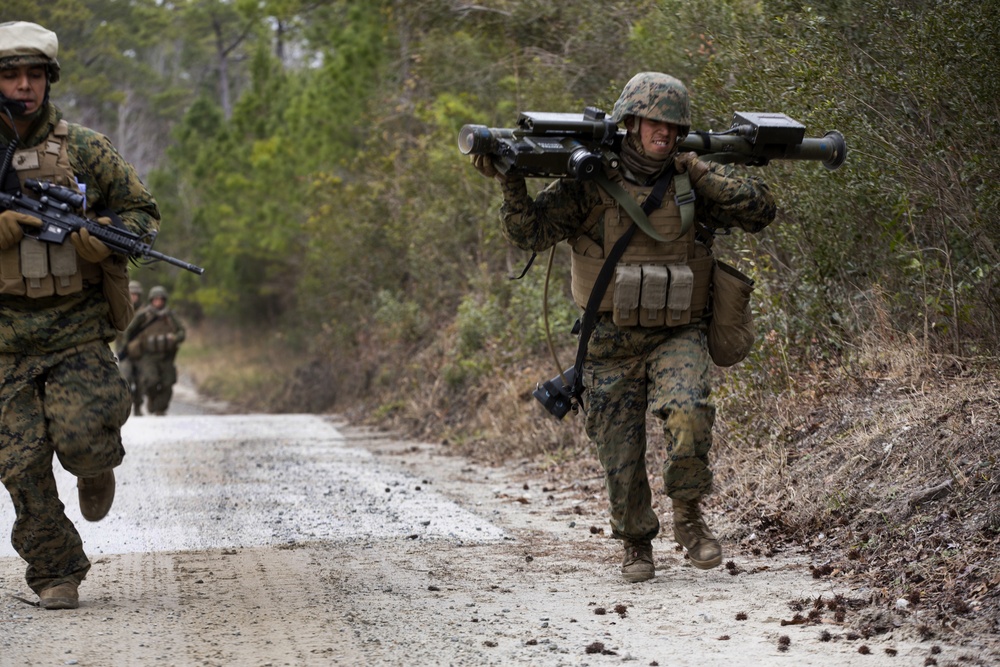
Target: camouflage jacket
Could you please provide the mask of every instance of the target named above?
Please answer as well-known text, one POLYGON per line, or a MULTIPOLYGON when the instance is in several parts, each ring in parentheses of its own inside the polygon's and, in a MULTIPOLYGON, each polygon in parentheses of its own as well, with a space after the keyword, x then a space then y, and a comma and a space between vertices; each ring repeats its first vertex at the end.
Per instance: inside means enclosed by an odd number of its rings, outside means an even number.
MULTIPOLYGON (((512 178, 503 183, 503 204, 501 210, 501 230, 506 239, 518 248, 535 251, 546 249, 577 234, 593 208, 601 204, 599 186, 594 182, 565 178, 552 182, 532 201, 523 178, 512 178)), ((694 187, 696 194, 696 220, 712 231, 737 227, 751 233, 759 232, 774 220, 776 209, 770 189, 761 178, 750 175, 742 175, 732 166, 708 162, 710 169, 694 187)), ((598 242, 603 242, 603 229, 600 225, 587 234, 598 242)), ((673 196, 672 185, 667 196, 673 196)))
MULTIPOLYGON (((101 284, 96 284, 69 295, 40 298, 0 295, 0 354, 46 354, 93 341, 113 341, 117 333, 109 319, 109 309, 101 284)), ((68 152, 71 166, 78 181, 86 186, 87 206, 89 210, 111 210, 119 215, 126 227, 135 232, 144 232, 159 228, 160 216, 157 203, 143 184, 132 166, 126 162, 106 137, 90 129, 71 123, 69 127, 68 152)), ((54 105, 49 104, 28 135, 21 137, 20 146, 32 147, 44 142, 63 116, 54 105)), ((10 139, 9 128, 0 122, 0 138, 5 148, 10 139)))
MULTIPOLYGON (((142 349, 139 356, 152 356, 160 358, 172 358, 176 353, 176 347, 186 339, 186 330, 180 320, 168 306, 158 310, 152 304, 148 304, 139 310, 123 334, 125 347, 135 339, 142 340, 168 333, 173 334, 175 343, 174 349, 162 352, 154 352, 142 349)), ((132 359, 131 352, 128 358, 132 359)))

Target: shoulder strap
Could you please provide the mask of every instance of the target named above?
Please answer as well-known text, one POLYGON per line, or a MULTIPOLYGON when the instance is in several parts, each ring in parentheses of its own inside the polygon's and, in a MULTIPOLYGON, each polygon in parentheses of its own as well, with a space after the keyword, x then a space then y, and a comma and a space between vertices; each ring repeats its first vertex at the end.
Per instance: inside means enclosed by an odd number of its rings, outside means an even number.
MULTIPOLYGON (((656 232, 649 221, 646 213, 621 185, 609 179, 603 169, 595 178, 596 183, 604 189, 613 197, 644 233, 657 241, 665 243, 671 241, 656 232)), ((667 182, 662 177, 660 181, 667 182)))
POLYGON ((663 185, 659 194, 651 208, 645 205, 656 193, 656 186, 641 208, 637 203, 620 184, 612 181, 603 170, 596 175, 595 181, 613 197, 645 234, 658 242, 669 242, 683 237, 690 229, 694 221, 694 204, 696 197, 687 172, 673 174, 673 181, 675 189, 675 201, 679 210, 682 223, 680 232, 675 239, 667 239, 655 231, 648 219, 648 214, 662 205, 662 199, 668 180, 667 176, 674 172, 671 166, 656 183, 657 187, 663 185))
POLYGON ((675 196, 675 202, 678 207, 682 223, 679 238, 685 235, 691 227, 694 221, 696 196, 691 183, 689 174, 685 172, 674 175, 675 196))
MULTIPOLYGON (((618 240, 609 253, 597 277, 582 318, 578 348, 574 368, 574 381, 571 395, 579 401, 583 391, 582 370, 588 347, 589 340, 595 326, 598 309, 612 278, 616 265, 623 254, 637 227, 642 228, 638 218, 644 220, 650 231, 654 233, 648 219, 648 214, 660 207, 674 171, 672 165, 659 178, 650 194, 640 208, 633 198, 618 185, 614 184, 617 189, 636 209, 638 216, 630 214, 634 222, 618 240)), ((628 211, 626 203, 615 194, 615 189, 607 189, 628 211)), ((601 178, 612 184, 602 170, 597 182, 604 187, 601 178)))

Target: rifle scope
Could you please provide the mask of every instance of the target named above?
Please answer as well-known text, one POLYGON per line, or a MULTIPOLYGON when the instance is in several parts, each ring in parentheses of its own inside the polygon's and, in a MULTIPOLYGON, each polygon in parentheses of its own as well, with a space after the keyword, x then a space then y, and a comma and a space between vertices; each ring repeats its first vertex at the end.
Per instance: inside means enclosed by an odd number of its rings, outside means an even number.
POLYGON ((82 209, 85 203, 85 199, 84 195, 68 188, 44 181, 40 181, 33 179, 27 179, 25 185, 29 188, 42 195, 41 199, 42 203, 50 203, 54 201, 74 209, 82 209))

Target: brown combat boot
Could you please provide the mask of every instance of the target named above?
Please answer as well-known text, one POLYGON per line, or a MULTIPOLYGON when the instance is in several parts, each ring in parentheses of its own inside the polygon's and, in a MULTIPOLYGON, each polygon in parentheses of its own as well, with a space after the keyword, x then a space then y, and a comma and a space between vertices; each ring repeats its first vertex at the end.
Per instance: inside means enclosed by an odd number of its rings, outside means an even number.
POLYGON ((722 550, 719 542, 707 526, 701 513, 699 500, 686 501, 673 499, 674 525, 674 535, 676 542, 685 547, 692 564, 699 569, 709 569, 719 566, 722 560, 722 550))
POLYGON ((116 484, 113 470, 108 470, 94 477, 78 478, 77 486, 81 513, 86 520, 96 522, 104 518, 108 513, 113 503, 116 484))
POLYGON ((50 610, 67 609, 77 609, 79 605, 78 584, 66 582, 43 590, 39 594, 39 607, 50 610))
POLYGON ((624 546, 625 552, 621 570, 623 578, 627 581, 633 583, 647 580, 655 577, 655 569, 652 554, 652 546, 650 541, 636 541, 624 540, 624 546))

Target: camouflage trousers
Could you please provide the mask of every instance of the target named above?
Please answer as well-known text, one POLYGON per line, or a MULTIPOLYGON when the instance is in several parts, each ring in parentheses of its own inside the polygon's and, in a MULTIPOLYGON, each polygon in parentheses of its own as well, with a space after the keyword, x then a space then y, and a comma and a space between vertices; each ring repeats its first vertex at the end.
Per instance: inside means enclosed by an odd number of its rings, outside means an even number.
POLYGON ((122 376, 128 384, 132 395, 132 401, 137 413, 141 412, 141 408, 143 400, 142 396, 139 392, 139 388, 135 363, 130 359, 119 360, 119 368, 122 376))
POLYGON ((147 409, 152 414, 164 414, 168 408, 172 398, 172 387, 176 383, 177 373, 172 354, 167 355, 155 354, 145 354, 138 361, 136 371, 138 390, 141 396, 145 396, 148 402, 147 409))
POLYGON ((84 579, 91 565, 82 547, 82 540, 59 497, 53 470, 53 454, 67 471, 78 477, 92 476, 120 465, 124 455, 120 431, 129 414, 131 401, 128 388, 106 343, 94 342, 51 354, 34 356, 2 354, 0 360, 4 380, 0 393, 0 476, 12 499, 16 517, 11 535, 13 547, 28 564, 26 578, 28 584, 36 593, 46 588, 68 582, 79 583, 84 579))
POLYGON ((709 366, 705 327, 699 324, 667 329, 619 328, 607 317, 601 316, 589 345, 583 380, 586 391, 586 432, 595 445, 604 470, 610 507, 612 532, 615 537, 633 540, 650 540, 659 532, 659 521, 653 508, 645 458, 647 447, 647 410, 662 423, 666 457, 662 472, 666 494, 678 500, 693 500, 710 493, 713 479, 708 456, 712 441, 715 407, 710 401, 709 366))

